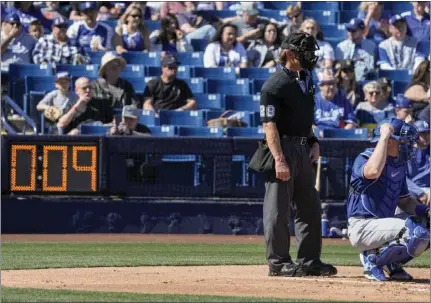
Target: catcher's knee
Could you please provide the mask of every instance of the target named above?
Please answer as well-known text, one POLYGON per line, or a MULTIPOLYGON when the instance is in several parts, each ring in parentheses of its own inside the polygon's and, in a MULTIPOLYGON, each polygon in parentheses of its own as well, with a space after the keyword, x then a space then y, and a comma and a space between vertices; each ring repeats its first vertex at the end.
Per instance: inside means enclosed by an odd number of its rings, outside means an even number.
POLYGON ((430 241, 430 232, 423 222, 423 219, 417 217, 411 216, 406 219, 405 227, 406 225, 407 230, 404 235, 407 237, 406 245, 408 253, 411 257, 417 257, 421 255, 428 248, 430 241))

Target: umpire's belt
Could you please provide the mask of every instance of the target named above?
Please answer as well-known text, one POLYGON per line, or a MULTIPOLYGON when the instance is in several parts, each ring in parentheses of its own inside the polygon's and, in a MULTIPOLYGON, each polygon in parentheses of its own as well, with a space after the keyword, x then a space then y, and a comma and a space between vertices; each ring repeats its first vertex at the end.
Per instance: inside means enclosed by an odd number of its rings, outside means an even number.
POLYGON ((306 145, 308 141, 308 138, 306 137, 290 136, 284 135, 283 134, 282 139, 300 143, 302 145, 306 145))

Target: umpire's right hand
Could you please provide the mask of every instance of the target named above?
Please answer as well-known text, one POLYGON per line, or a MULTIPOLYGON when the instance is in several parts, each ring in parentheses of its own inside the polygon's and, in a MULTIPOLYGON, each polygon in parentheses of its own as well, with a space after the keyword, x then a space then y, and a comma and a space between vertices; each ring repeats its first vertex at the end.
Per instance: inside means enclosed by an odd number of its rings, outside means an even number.
POLYGON ((284 181, 288 181, 290 178, 290 170, 285 160, 284 159, 281 161, 276 161, 275 165, 276 177, 276 178, 281 180, 284 181))

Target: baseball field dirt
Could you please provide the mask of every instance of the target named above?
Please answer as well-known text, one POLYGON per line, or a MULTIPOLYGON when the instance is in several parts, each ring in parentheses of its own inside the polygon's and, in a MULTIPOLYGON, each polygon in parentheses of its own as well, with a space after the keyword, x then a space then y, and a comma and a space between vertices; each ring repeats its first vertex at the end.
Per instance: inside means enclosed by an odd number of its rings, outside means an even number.
MULTIPOLYGON (((404 283, 390 282, 382 283, 367 281, 362 274, 362 267, 337 266, 339 271, 336 276, 329 278, 318 278, 314 277, 296 278, 267 277, 267 266, 257 265, 248 266, 168 266, 65 268, 29 270, 2 270, 2 285, 7 287, 109 291, 160 294, 185 294, 285 298, 321 300, 360 301, 375 302, 429 302, 430 294, 430 270, 426 268, 406 268, 416 279, 412 282, 404 283)), ((141 242, 178 243, 263 243, 263 238, 259 236, 174 235, 128 235, 122 234, 90 235, 2 235, 2 242, 141 242)), ((325 239, 324 242, 348 242, 341 240, 325 239)))

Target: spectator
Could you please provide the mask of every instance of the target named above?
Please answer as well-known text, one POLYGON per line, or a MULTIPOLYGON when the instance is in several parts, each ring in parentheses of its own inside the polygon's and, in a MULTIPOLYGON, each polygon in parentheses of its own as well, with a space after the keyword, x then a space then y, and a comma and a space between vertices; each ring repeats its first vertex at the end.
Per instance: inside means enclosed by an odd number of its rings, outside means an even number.
POLYGON ((413 102, 413 112, 414 118, 417 118, 418 114, 428 105, 431 99, 430 96, 430 60, 425 60, 419 64, 414 73, 411 81, 405 93, 405 97, 409 99, 413 102))
POLYGON ((187 7, 185 6, 184 2, 178 2, 174 1, 172 2, 168 1, 170 2, 164 2, 160 10, 160 18, 162 19, 166 17, 168 13, 175 16, 179 14, 187 11, 187 7))
POLYGON ((102 23, 96 21, 97 15, 96 2, 83 2, 79 4, 79 8, 84 18, 83 20, 73 23, 67 31, 67 35, 73 42, 77 46, 86 50, 90 49, 93 51, 99 50, 104 51, 112 49, 113 32, 112 28, 102 23))
POLYGON ((358 18, 363 20, 365 25, 364 36, 378 44, 390 36, 389 29, 389 25, 388 21, 390 17, 389 13, 383 11, 384 6, 384 2, 362 2, 360 6, 360 11, 358 15, 358 18))
POLYGON ((391 96, 393 95, 391 94, 392 90, 391 83, 387 78, 383 77, 381 78, 380 78, 376 81, 381 85, 382 93, 382 100, 385 102, 392 103, 390 104, 395 104, 394 101, 391 96))
POLYGON ((67 17, 62 14, 65 12, 62 11, 58 1, 45 1, 45 6, 40 9, 42 15, 43 15, 44 19, 42 20, 43 22, 43 27, 46 28, 51 28, 54 20, 55 20, 62 17, 67 17))
POLYGON ((71 81, 69 74, 66 72, 61 72, 56 75, 55 90, 49 93, 38 103, 37 108, 38 111, 43 111, 45 116, 49 122, 56 123, 61 116, 67 113, 70 109, 76 102, 78 97, 74 91, 70 91, 70 87, 71 81))
POLYGON ((260 17, 259 15, 258 2, 241 2, 242 17, 239 17, 231 23, 237 26, 238 41, 244 44, 248 41, 255 39, 258 34, 267 23, 269 23, 269 18, 260 17))
POLYGON ((32 54, 34 63, 39 64, 45 63, 50 64, 85 64, 90 60, 79 54, 77 47, 72 45, 67 35, 67 22, 65 18, 61 17, 54 20, 52 27, 52 34, 41 38, 37 43, 32 54))
POLYGON ((20 22, 19 16, 15 13, 10 13, 2 20, 1 43, 1 67, 2 71, 8 71, 9 65, 13 63, 26 64, 32 63, 32 59, 31 55, 37 41, 33 37, 26 33, 20 22))
POLYGON ((335 74, 335 78, 337 83, 338 89, 344 93, 349 101, 353 107, 357 106, 360 100, 360 96, 357 90, 358 88, 356 84, 356 80, 354 70, 353 62, 349 60, 340 60, 335 66, 336 71, 335 74))
POLYGON ((248 48, 247 53, 248 60, 249 66, 254 67, 262 67, 267 68, 276 66, 279 62, 279 58, 281 51, 281 44, 280 35, 276 24, 272 23, 268 23, 261 31, 259 39, 252 41, 248 48))
POLYGON ((161 29, 155 31, 150 35, 151 47, 153 50, 166 52, 167 53, 175 54, 179 52, 192 52, 193 48, 184 37, 184 33, 179 29, 179 25, 177 20, 175 16, 167 13, 166 17, 161 20, 161 29))
POLYGON ((192 12, 183 12, 176 15, 181 31, 185 34, 185 38, 190 45, 192 39, 204 39, 209 40, 215 34, 216 30, 206 18, 202 16, 196 14, 192 12))
POLYGON ((316 94, 315 103, 314 123, 321 131, 322 129, 337 128, 352 129, 356 127, 357 122, 353 111, 353 107, 348 100, 337 88, 335 79, 332 74, 323 73, 319 82, 320 92, 316 94))
POLYGON ((417 42, 415 38, 407 36, 407 24, 404 18, 399 15, 396 15, 390 18, 390 31, 392 36, 379 44, 379 64, 381 69, 386 70, 404 69, 413 70, 415 66, 425 59, 416 52, 417 42))
POLYGON ((247 56, 243 45, 237 39, 237 26, 228 23, 223 25, 219 28, 211 41, 208 45, 205 51, 203 60, 204 62, 204 67, 239 67, 243 68, 247 67, 247 56))
POLYGON ((181 80, 176 77, 179 63, 173 55, 167 54, 162 61, 162 73, 161 77, 149 81, 146 86, 144 93, 144 104, 143 109, 156 111, 163 110, 175 110, 179 111, 188 110, 196 110, 197 105, 193 95, 189 87, 185 81, 181 80))
POLYGON ((398 94, 396 98, 396 104, 395 108, 396 116, 397 119, 405 121, 407 123, 412 123, 415 121, 414 120, 412 116, 413 109, 412 111, 413 106, 411 100, 407 98, 402 94, 398 94))
POLYGON ((139 123, 139 112, 135 105, 127 105, 123 107, 122 114, 122 120, 118 126, 114 124, 109 131, 109 135, 116 135, 137 136, 151 136, 151 130, 147 127, 139 123))
POLYGON ((385 98, 384 89, 379 81, 371 81, 364 85, 363 89, 365 97, 365 102, 360 102, 357 106, 355 110, 355 114, 359 121, 361 127, 364 127, 370 130, 374 129, 378 123, 387 118, 395 117, 395 110, 393 105, 388 102, 387 98, 385 98))
POLYGON ((116 50, 118 54, 130 51, 149 51, 150 47, 149 32, 142 20, 143 15, 140 6, 130 4, 121 18, 121 20, 115 30, 116 34, 114 39, 114 43, 116 46, 116 50))
POLYGON ((114 116, 114 112, 110 103, 105 100, 98 99, 94 99, 92 94, 91 85, 89 79, 84 77, 76 79, 75 86, 75 91, 78 96, 77 102, 75 104, 68 112, 59 119, 57 125, 60 134, 78 135, 79 133, 78 126, 83 123, 108 124, 113 123, 114 116))
POLYGON ((419 113, 418 118, 420 120, 422 120, 428 123, 429 125, 430 123, 430 106, 429 104, 419 113))
POLYGON ((405 18, 408 26, 408 34, 413 36, 419 42, 428 42, 429 44, 430 38, 430 16, 425 10, 426 5, 426 1, 414 1, 412 3, 413 7, 412 11, 405 12, 400 15, 405 18))
POLYGON ((44 33, 44 29, 40 21, 39 20, 35 20, 30 23, 30 24, 28 32, 30 33, 28 34, 37 40, 38 40, 43 37, 44 33))
POLYGON ((199 11, 213 11, 217 10, 219 11, 224 9, 224 2, 220 1, 211 2, 207 1, 197 1, 199 2, 194 2, 196 5, 196 10, 199 11))
POLYGON ((298 5, 289 5, 286 10, 286 15, 289 21, 287 25, 285 26, 283 30, 282 35, 286 37, 290 34, 296 31, 298 31, 304 19, 303 13, 301 9, 298 5))
POLYGON ((44 19, 39 9, 34 6, 33 2, 19 1, 14 1, 13 3, 14 7, 6 11, 9 13, 14 13, 18 15, 21 24, 24 28, 27 32, 32 21, 39 20, 43 21, 44 19))
POLYGON ((315 37, 319 48, 314 54, 319 57, 316 65, 317 71, 324 69, 332 69, 333 63, 335 58, 334 55, 334 51, 331 45, 327 42, 317 39, 317 34, 319 30, 317 22, 313 18, 308 18, 301 23, 300 30, 301 30, 315 37))
POLYGON ((377 46, 373 41, 364 38, 365 23, 360 19, 356 18, 350 21, 346 26, 346 30, 348 31, 348 38, 337 45, 335 52, 336 61, 343 60, 350 60, 354 62, 355 70, 355 76, 357 81, 362 81, 374 76, 375 70, 375 65, 377 53, 377 46))
POLYGON ((102 57, 99 72, 100 77, 93 83, 92 90, 92 95, 94 99, 102 100, 105 102, 109 101, 111 108, 120 108, 126 105, 134 104, 136 106, 140 106, 139 102, 135 98, 135 92, 133 86, 126 80, 119 77, 126 65, 126 61, 122 57, 114 55, 112 52, 108 52, 102 57))

